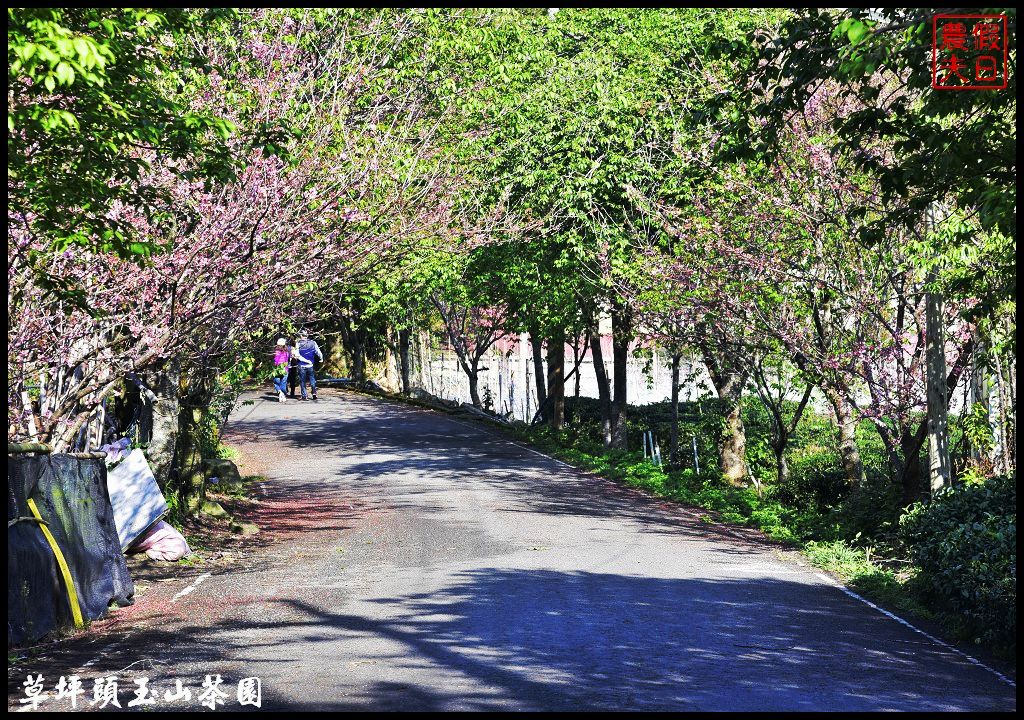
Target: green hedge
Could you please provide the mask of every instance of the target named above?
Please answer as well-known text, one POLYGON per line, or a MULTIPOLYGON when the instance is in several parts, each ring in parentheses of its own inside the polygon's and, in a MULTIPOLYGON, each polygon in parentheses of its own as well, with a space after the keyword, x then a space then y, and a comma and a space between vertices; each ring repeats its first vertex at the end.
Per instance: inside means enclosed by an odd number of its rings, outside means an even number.
POLYGON ((1014 643, 1016 619, 1016 488, 1014 475, 989 479, 983 483, 954 486, 939 492, 930 503, 914 505, 901 520, 901 535, 926 581, 951 609, 966 620, 970 630, 980 642, 1014 643))
MULTIPOLYGON (((790 470, 789 478, 781 486, 776 480, 775 460, 769 446, 770 420, 767 411, 757 396, 744 396, 742 403, 742 416, 746 431, 748 465, 752 474, 761 481, 769 498, 804 515, 815 515, 820 518, 819 529, 827 540, 860 538, 872 542, 893 534, 900 512, 900 490, 891 480, 881 440, 869 422, 862 423, 858 430, 858 441, 868 480, 863 486, 851 487, 845 478, 839 453, 837 428, 831 418, 808 408, 791 439, 787 454, 790 470)), ((673 470, 694 470, 693 441, 695 438, 701 484, 718 485, 718 448, 723 430, 723 402, 714 397, 693 401, 681 401, 679 408, 679 458, 673 470)), ((600 403, 596 398, 570 398, 566 400, 567 435, 561 443, 601 455, 600 403)), ((629 406, 627 414, 628 442, 633 451, 642 449, 641 433, 649 429, 653 430, 661 446, 663 459, 668 460, 671 425, 671 403, 664 401, 641 406, 629 406)), ((792 402, 786 411, 794 411, 792 402)))

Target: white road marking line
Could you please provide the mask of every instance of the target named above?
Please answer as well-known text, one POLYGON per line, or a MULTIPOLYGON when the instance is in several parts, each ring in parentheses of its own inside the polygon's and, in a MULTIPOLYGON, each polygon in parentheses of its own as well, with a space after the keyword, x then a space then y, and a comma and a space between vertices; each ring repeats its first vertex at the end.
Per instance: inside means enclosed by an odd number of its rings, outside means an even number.
POLYGON ((201 583, 210 577, 212 573, 204 573, 196 578, 191 584, 172 597, 171 602, 172 603, 176 602, 183 597, 193 592, 197 587, 201 583))
POLYGON ((452 422, 477 431, 482 432, 498 439, 506 443, 517 447, 539 456, 555 462, 568 468, 575 471, 580 472, 579 469, 557 458, 509 439, 484 427, 477 426, 447 417, 446 419, 452 422))
POLYGON ((988 666, 971 656, 926 632, 916 627, 907 621, 869 601, 823 573, 816 573, 817 577, 851 597, 863 603, 882 614, 927 638, 935 644, 949 651, 966 659, 969 663, 988 671, 1010 686, 1016 688, 1015 682, 996 670, 988 666))
MULTIPOLYGON (((89 668, 93 666, 106 657, 111 653, 124 645, 128 638, 124 637, 109 645, 93 658, 81 666, 82 669, 89 668)), ((210 573, 204 573, 196 578, 190 585, 183 589, 173 596, 170 602, 173 603, 194 591, 198 585, 213 575, 210 573)))
POLYGON ((123 644, 124 638, 111 644, 104 649, 96 656, 91 660, 82 665, 81 668, 83 669, 91 667, 104 658, 123 644))

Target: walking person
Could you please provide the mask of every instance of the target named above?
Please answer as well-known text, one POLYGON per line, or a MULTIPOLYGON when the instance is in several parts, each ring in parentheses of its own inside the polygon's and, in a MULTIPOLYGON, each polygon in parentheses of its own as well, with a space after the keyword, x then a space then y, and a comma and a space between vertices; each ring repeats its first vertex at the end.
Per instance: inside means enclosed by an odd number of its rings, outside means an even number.
POLYGON ((288 396, 291 398, 296 398, 296 392, 299 382, 299 375, 300 357, 297 350, 297 342, 294 338, 288 341, 290 356, 288 374, 288 385, 289 391, 288 396))
POLYGON ((310 386, 312 400, 317 400, 317 392, 314 365, 315 361, 323 362, 323 355, 317 343, 309 338, 307 330, 303 329, 300 333, 297 347, 300 360, 298 371, 302 399, 307 400, 307 381, 310 386))
POLYGON ((278 402, 285 402, 286 400, 288 369, 292 353, 284 338, 278 338, 273 358, 274 367, 271 376, 278 393, 278 402))

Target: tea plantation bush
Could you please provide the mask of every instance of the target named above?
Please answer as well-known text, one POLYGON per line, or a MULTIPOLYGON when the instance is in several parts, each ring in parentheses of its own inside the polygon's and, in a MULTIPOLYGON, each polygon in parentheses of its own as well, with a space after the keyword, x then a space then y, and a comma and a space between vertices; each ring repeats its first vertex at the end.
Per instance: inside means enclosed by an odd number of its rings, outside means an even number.
POLYGON ((1002 476, 977 484, 955 486, 941 491, 928 505, 915 505, 901 520, 901 534, 924 578, 953 611, 964 617, 979 640, 1003 644, 1015 638, 1016 604, 1016 497, 1015 476, 1002 476))

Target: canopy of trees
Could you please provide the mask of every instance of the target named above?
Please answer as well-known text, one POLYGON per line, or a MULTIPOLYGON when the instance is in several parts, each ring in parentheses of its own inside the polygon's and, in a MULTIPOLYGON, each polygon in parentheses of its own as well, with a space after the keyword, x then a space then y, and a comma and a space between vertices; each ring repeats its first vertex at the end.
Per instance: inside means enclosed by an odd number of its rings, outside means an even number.
MULTIPOLYGON (((233 399, 240 378, 259 373, 271 339, 303 322, 340 333, 357 377, 366 377, 366 356, 393 348, 403 359, 403 390, 410 391, 408 351, 413 330, 430 331, 456 353, 475 405, 482 406, 477 377, 497 341, 526 334, 536 369, 538 418, 557 430, 565 426, 566 347, 594 353, 602 443, 609 449, 630 449, 627 363, 637 346, 659 348, 674 360, 689 354, 705 364, 721 409, 717 476, 738 488, 765 484, 751 469, 743 412, 744 397, 757 397, 768 415, 775 482, 787 479, 793 438, 816 396, 830 415, 847 488, 866 483, 862 435, 871 432, 886 460, 886 482, 906 505, 947 484, 1015 471, 1015 10, 1002 10, 1011 25, 1007 90, 945 93, 930 87, 931 11, 655 9, 155 10, 9 9, 8 169, 9 440, 43 439, 64 451, 89 444, 87 428, 126 381, 149 377, 183 437, 221 392, 233 399), (970 389, 957 420, 971 462, 950 463, 948 417, 953 395, 970 389), (611 359, 600 334, 611 323, 611 359)), ((191 454, 178 443, 173 465, 191 454)))

